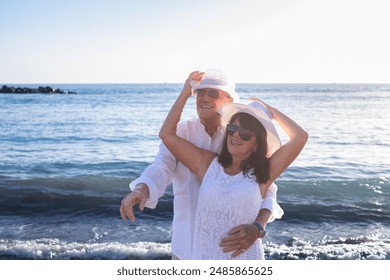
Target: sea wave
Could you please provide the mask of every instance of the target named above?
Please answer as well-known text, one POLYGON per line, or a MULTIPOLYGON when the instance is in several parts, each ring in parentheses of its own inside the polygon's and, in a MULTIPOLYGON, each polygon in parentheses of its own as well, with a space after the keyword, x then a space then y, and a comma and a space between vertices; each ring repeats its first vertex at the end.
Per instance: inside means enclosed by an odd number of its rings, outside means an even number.
MULTIPOLYGON (((111 242, 99 243, 66 242, 57 239, 24 240, 0 240, 0 259, 7 259, 68 260, 164 260, 171 259, 171 243, 142 242, 132 243, 111 242)), ((313 243, 297 239, 291 239, 286 243, 281 245, 273 243, 264 243, 265 258, 271 260, 384 260, 390 260, 390 240, 380 240, 368 237, 331 240, 313 243)))
MULTIPOLYGON (((21 215, 25 214, 42 216, 56 214, 79 213, 83 215, 109 216, 116 215, 122 199, 130 190, 128 185, 132 178, 121 178, 109 176, 99 176, 90 175, 86 176, 18 179, 6 177, 0 178, 0 187, 2 194, 0 198, 0 215, 21 215)), ((367 221, 377 223, 390 223, 390 209, 388 199, 390 195, 390 182, 386 177, 368 179, 334 181, 330 180, 310 180, 306 181, 292 180, 278 180, 278 201, 284 210, 286 219, 304 223, 305 221, 316 222, 357 222, 367 221)), ((144 211, 144 215, 153 215, 160 218, 171 219, 173 214, 173 195, 171 186, 169 186, 165 195, 159 200, 158 211, 148 209, 144 211)))
MULTIPOLYGON (((84 215, 102 217, 117 216, 121 201, 126 194, 130 191, 129 184, 131 179, 108 176, 93 176, 88 176, 63 177, 45 178, 40 178, 18 179, 7 177, 0 178, 0 188, 2 195, 0 198, 0 212, 2 216, 16 216, 29 215, 34 216, 71 215, 84 215)), ((172 193, 170 190, 167 195, 160 201, 158 209, 154 214, 157 217, 168 219, 172 217, 173 208, 172 203, 172 193)), ((152 210, 145 210, 143 215, 147 217, 152 210)))

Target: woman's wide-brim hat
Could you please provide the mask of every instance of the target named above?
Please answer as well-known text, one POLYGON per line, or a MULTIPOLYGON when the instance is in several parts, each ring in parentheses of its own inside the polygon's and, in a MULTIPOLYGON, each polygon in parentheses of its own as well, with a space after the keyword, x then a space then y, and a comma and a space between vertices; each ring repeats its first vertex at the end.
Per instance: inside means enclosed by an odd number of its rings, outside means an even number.
POLYGON ((237 113, 246 113, 254 117, 262 124, 265 129, 267 133, 267 139, 268 151, 267 156, 270 157, 277 150, 281 147, 281 141, 272 120, 272 116, 265 106, 259 102, 255 101, 252 101, 247 104, 239 103, 229 103, 221 107, 219 111, 221 118, 222 125, 225 126, 229 123, 231 117, 237 113))
POLYGON ((233 98, 233 102, 238 102, 241 100, 235 90, 235 84, 230 79, 223 71, 215 69, 207 69, 204 73, 200 82, 198 83, 194 81, 190 82, 193 91, 199 89, 203 89, 208 88, 220 90, 225 92, 233 98))

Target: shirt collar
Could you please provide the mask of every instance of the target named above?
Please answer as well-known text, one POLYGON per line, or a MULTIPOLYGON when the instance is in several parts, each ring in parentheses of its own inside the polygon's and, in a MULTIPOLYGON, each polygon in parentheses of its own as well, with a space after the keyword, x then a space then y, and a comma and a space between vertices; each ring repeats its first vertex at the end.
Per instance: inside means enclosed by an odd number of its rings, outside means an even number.
MULTIPOLYGON (((214 134, 213 137, 218 134, 222 133, 222 135, 225 131, 225 127, 221 125, 220 124, 217 128, 217 129, 214 134)), ((198 117, 198 121, 199 123, 202 127, 205 133, 208 135, 206 131, 205 125, 201 122, 199 118, 198 117)))

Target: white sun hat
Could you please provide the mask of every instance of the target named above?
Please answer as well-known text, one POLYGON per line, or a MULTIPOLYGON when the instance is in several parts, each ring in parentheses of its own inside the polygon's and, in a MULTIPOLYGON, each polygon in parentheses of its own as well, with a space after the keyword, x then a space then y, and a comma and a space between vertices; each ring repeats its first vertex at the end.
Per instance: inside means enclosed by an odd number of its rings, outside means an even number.
POLYGON ((246 104, 242 103, 230 103, 226 104, 220 108, 219 113, 221 116, 221 121, 223 126, 226 126, 229 122, 232 116, 237 113, 245 113, 249 114, 254 117, 263 125, 267 132, 267 137, 268 151, 267 156, 269 157, 277 150, 281 147, 281 141, 272 120, 272 116, 265 106, 259 102, 255 101, 250 101, 246 104))
POLYGON ((216 69, 207 69, 204 73, 200 82, 191 81, 190 83, 193 90, 209 88, 220 90, 225 92, 229 94, 233 98, 233 102, 238 102, 241 100, 235 90, 235 84, 230 79, 223 71, 216 69))

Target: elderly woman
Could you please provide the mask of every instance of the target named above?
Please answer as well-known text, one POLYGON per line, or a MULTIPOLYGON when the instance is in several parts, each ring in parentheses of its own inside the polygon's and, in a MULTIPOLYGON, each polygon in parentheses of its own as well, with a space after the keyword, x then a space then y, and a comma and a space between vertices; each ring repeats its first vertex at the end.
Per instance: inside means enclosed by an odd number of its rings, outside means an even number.
MULTIPOLYGON (((260 238, 248 248, 230 248, 225 243, 224 250, 219 246, 221 237, 228 229, 243 223, 253 223, 258 213, 261 202, 267 190, 272 183, 296 158, 303 148, 308 138, 307 132, 295 122, 276 109, 258 100, 248 105, 237 103, 231 103, 224 106, 220 109, 222 123, 227 123, 223 147, 220 155, 197 147, 176 134, 176 128, 186 101, 191 96, 184 90, 179 96, 168 114, 159 134, 165 145, 177 159, 195 173, 201 183, 196 214, 194 239, 192 254, 192 259, 231 259, 232 255, 223 251, 243 250, 235 259, 265 259, 260 238), (289 137, 289 141, 281 145, 272 121, 266 113, 270 113, 272 118, 276 121, 289 137)), ((202 73, 195 72, 190 75, 194 83, 201 79, 202 73)), ((207 91, 194 94, 209 94, 207 91)))

